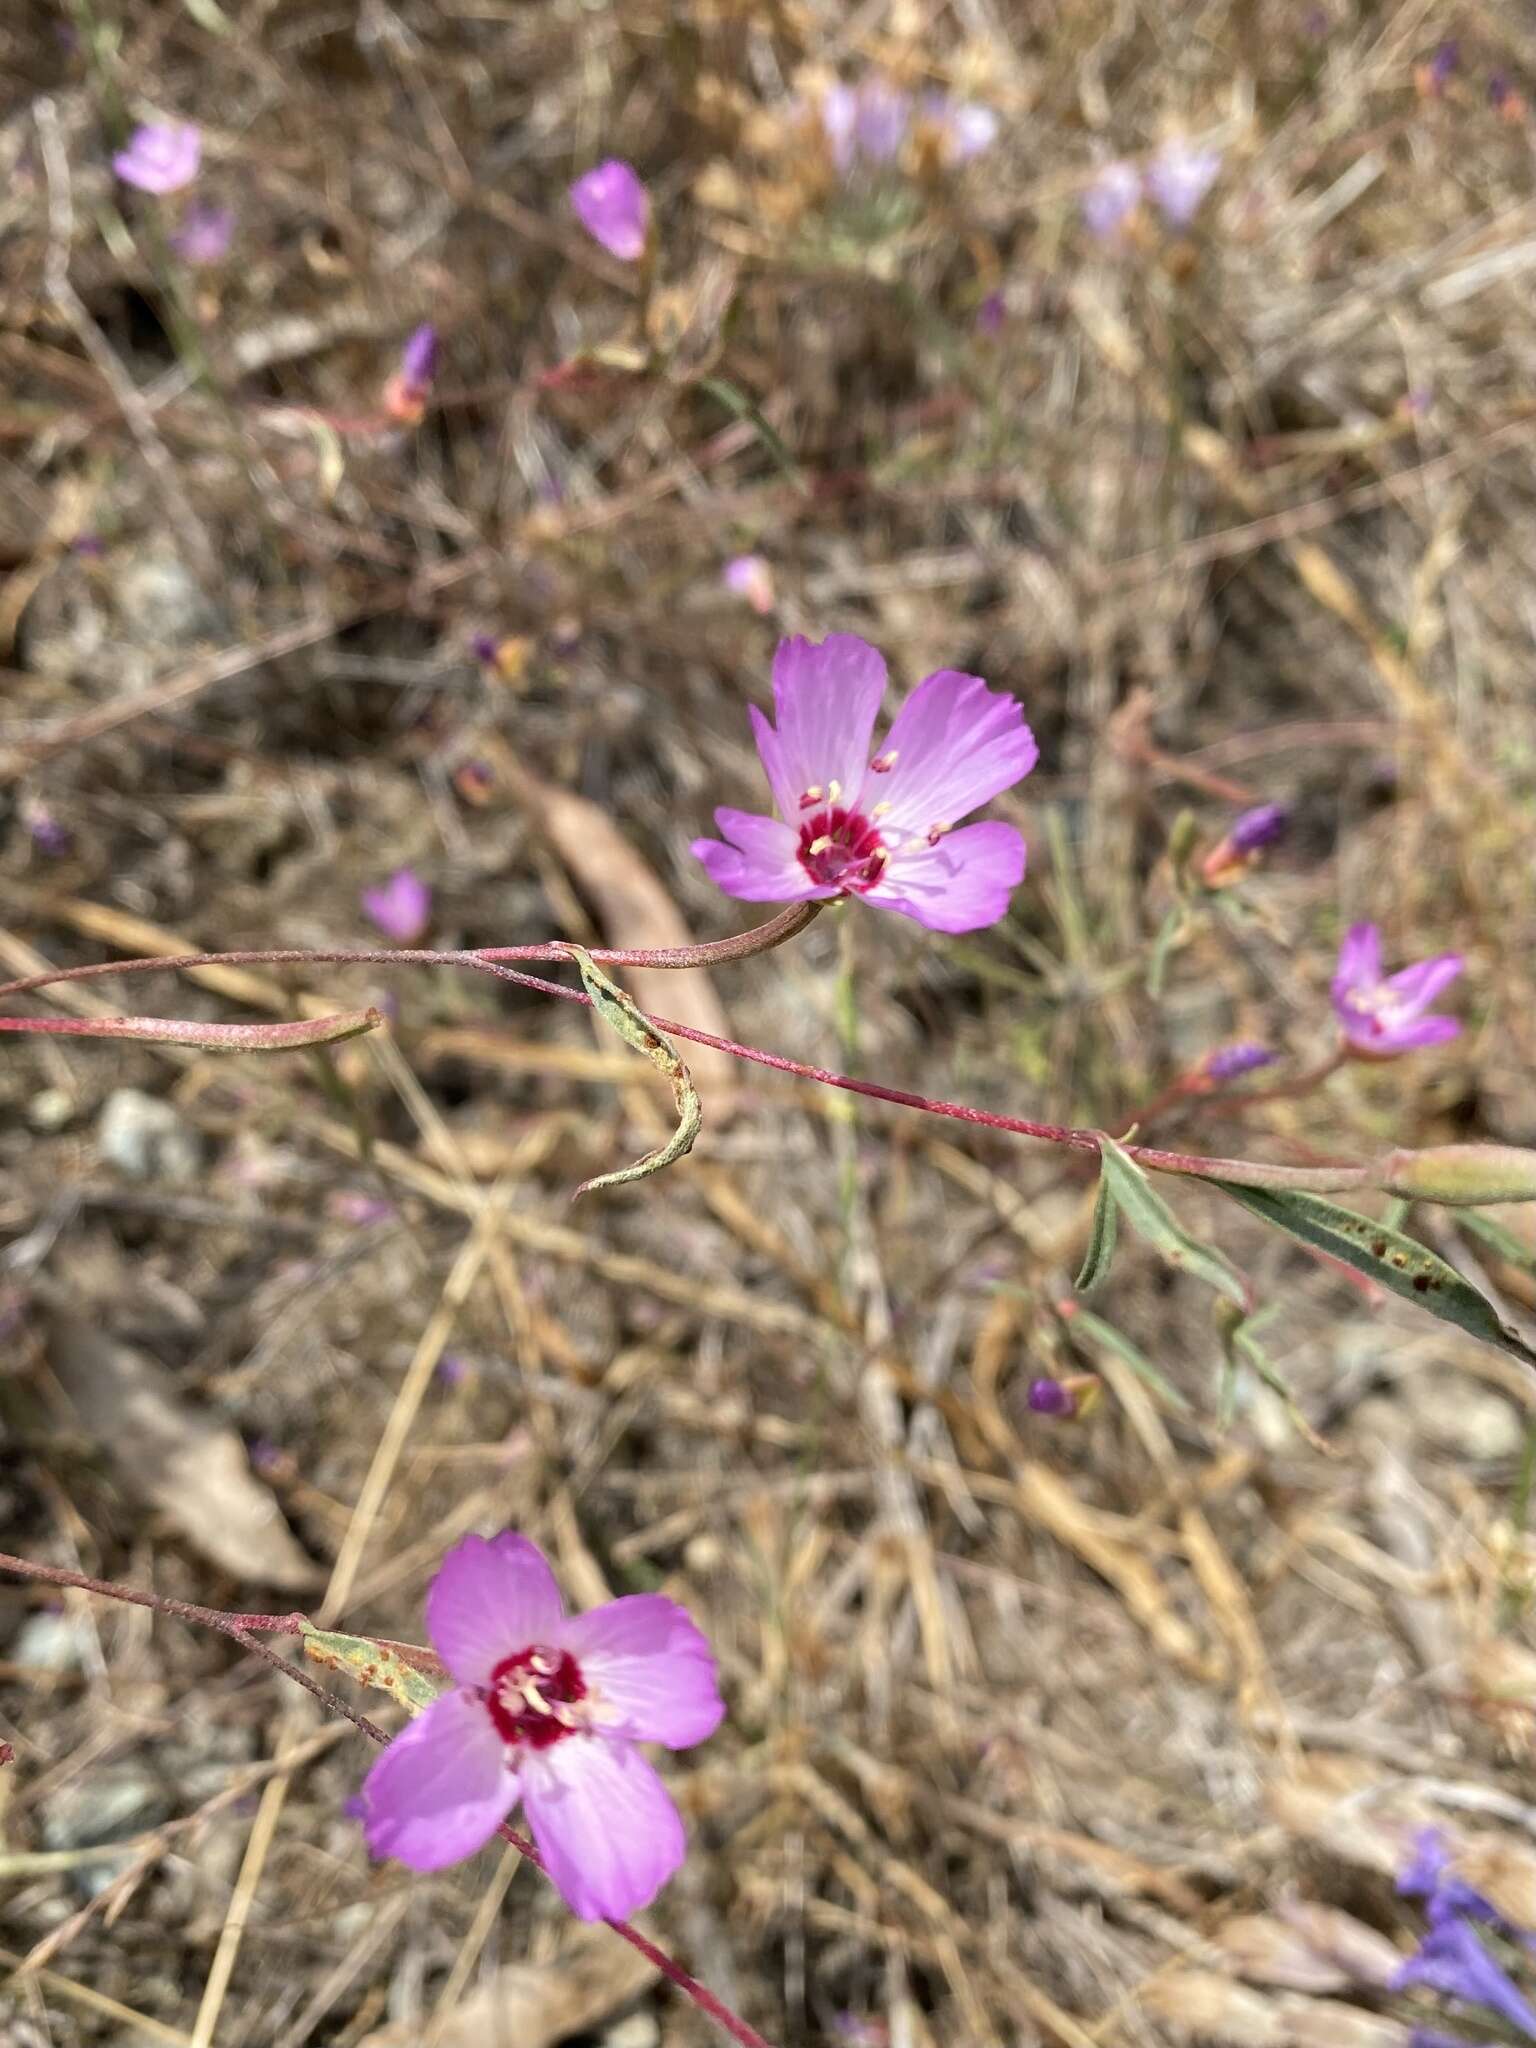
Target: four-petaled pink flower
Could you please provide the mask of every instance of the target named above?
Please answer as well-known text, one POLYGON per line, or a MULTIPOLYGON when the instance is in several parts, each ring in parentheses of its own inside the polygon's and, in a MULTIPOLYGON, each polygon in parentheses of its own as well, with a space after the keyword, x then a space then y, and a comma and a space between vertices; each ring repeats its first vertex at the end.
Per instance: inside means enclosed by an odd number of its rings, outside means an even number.
POLYGON ((874 724, 886 683, 886 665, 878 651, 854 635, 833 635, 818 644, 798 636, 779 643, 772 669, 777 728, 754 706, 750 708, 757 746, 779 814, 775 818, 722 807, 714 815, 725 842, 700 838, 691 847, 721 890, 742 900, 783 902, 857 896, 943 932, 972 931, 1001 919, 1025 868, 1025 841, 1013 826, 993 821, 952 830, 958 820, 1028 775, 1039 754, 1018 702, 971 675, 945 669, 926 678, 903 704, 879 750, 870 758, 874 724))
POLYGON ((438 1869, 478 1852, 521 1799, 544 1866, 572 1910, 584 1919, 622 1919, 648 1905, 684 1858, 683 1824, 660 1778, 634 1745, 647 1741, 682 1750, 708 1738, 724 1716, 710 1646, 683 1608, 655 1593, 623 1597, 579 1616, 567 1616, 548 1564, 530 1540, 508 1531, 491 1540, 470 1535, 447 1554, 427 1596, 427 1632, 454 1684, 393 1740, 371 1769, 360 1797, 369 1849, 424 1871, 438 1869))
POLYGON ((1333 1006, 1352 1051, 1369 1056, 1389 1057, 1456 1037, 1462 1028, 1457 1018, 1429 1013, 1430 1003, 1463 971, 1464 957, 1454 953, 1440 955, 1384 978, 1381 969, 1381 937, 1377 925, 1364 922, 1351 927, 1343 940, 1332 985, 1333 1006))
POLYGON ((650 209, 646 189, 630 164, 611 158, 583 175, 570 186, 569 195, 573 208, 586 231, 611 254, 625 262, 637 262, 644 254, 649 231, 650 209))
POLYGON ((414 945, 426 931, 431 918, 432 896, 430 886, 410 869, 397 870, 383 885, 361 891, 361 902, 364 913, 386 937, 404 946, 414 945))
POLYGON ((179 123, 148 123, 135 128, 125 148, 113 155, 112 166, 119 179, 141 191, 162 196, 183 189, 197 178, 201 157, 201 135, 196 125, 179 123))

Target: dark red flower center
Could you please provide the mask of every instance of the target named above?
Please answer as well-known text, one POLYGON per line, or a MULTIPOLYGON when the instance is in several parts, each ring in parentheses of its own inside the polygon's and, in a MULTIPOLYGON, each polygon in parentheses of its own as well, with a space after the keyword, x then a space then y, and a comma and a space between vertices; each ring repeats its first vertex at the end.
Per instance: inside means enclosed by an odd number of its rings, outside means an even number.
POLYGON ((877 828, 859 812, 833 807, 819 809, 800 823, 797 853, 802 866, 816 884, 862 894, 879 881, 889 857, 877 828))
POLYGON ((535 1749, 545 1749, 574 1731, 580 1719, 575 1709, 588 1695, 580 1668, 569 1652, 532 1645, 501 1661, 491 1673, 486 1697, 489 1713, 498 1733, 508 1745, 526 1744, 535 1749))

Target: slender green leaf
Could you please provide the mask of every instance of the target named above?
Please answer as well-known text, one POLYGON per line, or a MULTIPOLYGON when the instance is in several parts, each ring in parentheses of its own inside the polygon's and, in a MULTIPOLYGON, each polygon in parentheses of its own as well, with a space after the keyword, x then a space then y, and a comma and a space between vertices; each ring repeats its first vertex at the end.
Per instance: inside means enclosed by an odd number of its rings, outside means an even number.
POLYGON ((1101 1172, 1088 1243, 1082 1266, 1075 1281, 1076 1291, 1085 1294, 1091 1292, 1107 1275, 1116 1245, 1118 1209, 1107 1175, 1101 1172))
POLYGON ((1164 919, 1155 937, 1149 960, 1146 981, 1147 993, 1154 998, 1161 996, 1169 962, 1173 951, 1184 935, 1188 916, 1186 906, 1181 902, 1176 902, 1164 919))
POLYGON ((678 1118, 677 1127, 665 1143, 631 1165, 588 1179, 575 1189, 572 1200, 589 1191, 638 1181, 668 1166, 690 1151, 703 1121, 700 1101, 689 1071, 673 1046, 639 1009, 630 996, 602 974, 584 949, 571 943, 564 948, 577 963, 584 986, 598 1014, 631 1046, 640 1052, 670 1080, 678 1118))
POLYGON ((699 380, 699 386, 735 417, 750 424, 785 478, 799 490, 809 496, 809 486, 782 439, 766 418, 757 403, 724 378, 707 376, 699 380))
POLYGON ((1313 1448, 1328 1454, 1331 1448, 1300 1408, 1286 1379, 1258 1341, 1256 1333, 1274 1314, 1273 1306, 1265 1306, 1254 1315, 1237 1322, 1225 1324, 1222 1332, 1230 1381, 1234 1379, 1239 1364, 1246 1364, 1281 1401, 1293 1426, 1313 1448))
POLYGON ((1526 1270, 1536 1271, 1536 1249, 1524 1243, 1502 1224, 1474 1210, 1458 1212, 1454 1221, 1466 1233, 1482 1241, 1503 1261, 1526 1270))
POLYGON ((1111 1351, 1145 1382, 1154 1394, 1171 1409, 1182 1414, 1190 1413, 1190 1405, 1154 1363, 1117 1329, 1090 1311, 1078 1307, 1067 1325, 1074 1337, 1085 1337, 1111 1351))
POLYGON ((1215 1181, 1231 1198, 1294 1238, 1362 1272, 1382 1286, 1490 1344, 1536 1367, 1536 1353, 1514 1330, 1502 1322, 1492 1305, 1445 1261, 1413 1239, 1378 1221, 1341 1208, 1313 1194, 1215 1181))
POLYGON ((317 1630, 305 1620, 301 1632, 306 1656, 321 1666, 346 1675, 358 1683, 385 1692, 416 1716, 437 1698, 440 1688, 431 1677, 406 1662, 395 1649, 361 1637, 317 1630))
POLYGON ((1250 1290, 1242 1277, 1220 1253, 1199 1243, 1187 1232, 1151 1184, 1146 1174, 1114 1140, 1099 1132, 1103 1178, 1129 1226, 1150 1243, 1168 1264, 1197 1276, 1245 1311, 1250 1307, 1250 1290))

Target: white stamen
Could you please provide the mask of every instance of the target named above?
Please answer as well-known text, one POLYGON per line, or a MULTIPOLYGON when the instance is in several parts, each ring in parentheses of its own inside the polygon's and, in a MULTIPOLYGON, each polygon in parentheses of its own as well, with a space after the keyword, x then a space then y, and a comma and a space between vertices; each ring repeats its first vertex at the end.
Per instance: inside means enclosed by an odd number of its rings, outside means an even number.
POLYGON ((824 800, 826 793, 821 785, 812 785, 802 793, 798 801, 801 809, 809 808, 824 800))

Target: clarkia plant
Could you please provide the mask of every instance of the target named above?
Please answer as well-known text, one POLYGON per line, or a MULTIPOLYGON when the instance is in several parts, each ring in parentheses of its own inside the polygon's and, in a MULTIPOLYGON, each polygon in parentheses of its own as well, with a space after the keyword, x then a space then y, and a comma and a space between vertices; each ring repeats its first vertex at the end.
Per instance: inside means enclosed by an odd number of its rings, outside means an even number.
POLYGON ((722 840, 695 840, 692 849, 722 891, 744 900, 789 903, 855 897, 914 919, 932 930, 955 933, 978 929, 1002 918, 1025 869, 1026 845, 1016 827, 995 821, 955 828, 957 821, 1020 781, 1035 765, 1038 749, 1017 700, 972 675, 945 669, 924 679, 901 707, 883 741, 872 751, 874 727, 887 682, 886 664, 876 649, 855 635, 833 635, 818 643, 798 636, 780 642, 773 663, 774 724, 754 706, 750 716, 777 817, 720 807, 714 815, 722 840))
POLYGON ((462 1860, 485 1846, 521 1799, 545 1868, 576 1915, 620 1920, 650 1903, 684 1858, 686 1842, 682 1821, 662 1781, 635 1745, 647 1742, 688 1749, 714 1733, 725 1713, 708 1644, 683 1607, 658 1594, 628 1595, 579 1616, 568 1616, 548 1563, 529 1540, 510 1531, 490 1540, 469 1536, 447 1554, 428 1594, 426 1627, 453 1684, 397 1737, 372 1767, 360 1798, 370 1850, 426 1872, 462 1860))

